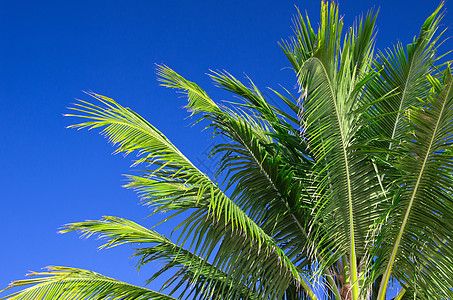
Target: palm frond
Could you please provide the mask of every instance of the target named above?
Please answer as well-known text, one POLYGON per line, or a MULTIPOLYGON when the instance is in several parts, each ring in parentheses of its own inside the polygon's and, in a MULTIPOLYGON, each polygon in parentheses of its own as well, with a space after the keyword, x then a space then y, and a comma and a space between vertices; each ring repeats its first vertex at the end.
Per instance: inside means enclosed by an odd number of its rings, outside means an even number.
POLYGON ((46 272, 32 272, 27 275, 32 276, 38 276, 31 279, 21 280, 12 282, 8 288, 22 287, 32 285, 34 285, 0 299, 3 300, 29 300, 33 299, 50 300, 58 299, 65 300, 103 299, 110 300, 176 300, 175 298, 144 288, 113 279, 91 271, 80 269, 66 267, 50 266, 46 272))
POLYGON ((293 29, 295 36, 288 41, 281 41, 280 46, 296 73, 298 73, 301 68, 306 61, 311 58, 316 48, 317 44, 317 36, 314 29, 312 28, 310 20, 307 13, 304 19, 299 9, 296 7, 297 11, 297 15, 293 19, 293 29))
POLYGON ((439 33, 439 25, 443 17, 442 9, 442 3, 431 16, 426 19, 416 40, 405 48, 399 43, 391 49, 381 52, 373 62, 375 68, 378 72, 378 76, 374 76, 367 84, 368 99, 374 103, 372 109, 367 109, 368 117, 374 121, 369 124, 375 125, 367 127, 370 131, 369 136, 384 136, 389 138, 382 147, 394 148, 403 137, 408 128, 404 118, 405 112, 413 106, 421 106, 420 99, 426 99, 431 85, 426 77, 436 71, 434 65, 439 59, 436 54, 443 31, 439 33), (384 101, 374 101, 385 95, 391 95, 384 101))
POLYGON ((258 296, 253 294, 251 290, 244 286, 239 282, 235 282, 229 275, 214 266, 206 260, 175 244, 167 238, 132 221, 116 217, 106 216, 101 220, 90 220, 82 222, 66 224, 60 232, 64 233, 73 231, 77 231, 81 232, 83 237, 88 237, 94 234, 108 241, 98 248, 109 248, 124 244, 136 245, 134 256, 140 258, 137 267, 139 268, 152 261, 165 262, 165 265, 159 270, 154 273, 147 283, 153 280, 165 272, 173 269, 177 270, 176 274, 166 283, 161 288, 162 291, 173 283, 177 283, 176 287, 169 293, 170 297, 178 288, 183 287, 181 298, 188 289, 191 295, 197 297, 210 299, 215 295, 220 295, 231 298, 243 298, 258 299, 258 296), (225 284, 231 288, 221 293, 225 284), (240 293, 237 295, 227 294, 235 292, 240 293), (233 288, 239 286, 240 288, 233 288))
MULTIPOLYGON (((299 82, 303 95, 301 122, 303 126, 302 130, 308 141, 310 149, 316 158, 317 169, 316 176, 321 178, 317 193, 318 197, 316 211, 317 218, 313 226, 321 225, 312 242, 324 255, 326 261, 331 263, 338 259, 338 255, 348 254, 350 265, 349 273, 354 297, 358 297, 359 289, 358 264, 363 263, 368 228, 374 221, 367 208, 377 202, 376 194, 379 186, 368 158, 353 145, 357 142, 358 121, 361 117, 357 110, 363 94, 365 83, 369 80, 368 71, 373 52, 375 15, 371 10, 366 17, 355 24, 342 40, 343 21, 338 15, 338 8, 333 2, 329 5, 322 3, 321 22, 317 36, 317 43, 310 55, 296 71, 299 75, 299 82)), ((299 49, 310 43, 305 36, 299 36, 299 49)))
POLYGON ((451 289, 453 285, 451 268, 447 267, 452 265, 453 250, 451 233, 453 229, 452 223, 444 220, 453 220, 453 199, 450 191, 453 184, 453 157, 449 151, 453 141, 453 82, 450 68, 446 68, 441 80, 428 76, 429 81, 433 87, 423 107, 413 107, 409 113, 408 124, 412 130, 407 133, 406 142, 401 146, 407 154, 398 160, 397 168, 405 174, 395 183, 402 188, 399 196, 395 201, 388 225, 385 229, 387 234, 382 247, 380 255, 386 259, 387 264, 381 284, 379 299, 383 299, 390 276, 394 272, 404 285, 414 290, 420 287, 430 296, 437 295, 441 297, 452 297, 453 293, 451 289))

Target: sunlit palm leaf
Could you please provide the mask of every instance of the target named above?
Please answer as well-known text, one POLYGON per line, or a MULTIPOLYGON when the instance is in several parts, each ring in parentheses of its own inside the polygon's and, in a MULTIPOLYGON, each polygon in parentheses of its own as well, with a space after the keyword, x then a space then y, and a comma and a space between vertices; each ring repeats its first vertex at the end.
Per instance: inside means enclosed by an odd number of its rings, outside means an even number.
MULTIPOLYGON (((350 263, 350 281, 353 285, 353 298, 358 297, 358 264, 362 263, 365 248, 367 232, 374 219, 367 209, 376 202, 377 179, 365 156, 354 147, 360 114, 355 113, 363 93, 363 87, 373 52, 374 25, 376 15, 370 12, 365 19, 358 21, 342 41, 342 32, 343 22, 338 16, 338 10, 335 4, 328 5, 322 4, 321 23, 317 36, 318 41, 311 55, 302 64, 298 72, 300 79, 300 85, 304 95, 301 121, 304 126, 304 135, 308 138, 310 149, 316 156, 318 168, 317 175, 323 179, 318 189, 319 200, 317 210, 317 221, 313 225, 322 224, 321 229, 316 238, 327 235, 329 248, 338 255, 348 254, 350 263)), ((298 49, 306 49, 310 42, 300 35, 298 49)), ((338 259, 324 250, 325 260, 338 259)), ((315 247, 320 248, 319 241, 313 240, 315 247)), ((320 241, 326 242, 325 238, 320 241)))
MULTIPOLYGON (((145 202, 163 210, 184 211, 190 208, 196 209, 181 225, 184 229, 181 237, 183 242, 191 235, 196 234, 191 246, 202 256, 209 257, 213 252, 217 243, 221 242, 224 236, 228 236, 228 254, 217 254, 215 264, 223 268, 226 263, 233 278, 247 277, 247 285, 260 288, 260 293, 274 293, 278 290, 269 288, 277 283, 288 285, 295 281, 309 291, 309 287, 297 269, 271 237, 267 234, 219 189, 206 175, 201 172, 172 144, 158 130, 132 111, 122 107, 111 99, 99 95, 91 94, 105 105, 105 107, 96 106, 86 102, 82 105, 76 105, 75 110, 83 114, 72 115, 92 120, 71 127, 105 127, 103 131, 112 142, 119 145, 117 152, 129 153, 137 150, 142 156, 136 163, 149 163, 157 165, 157 169, 139 177, 130 177, 132 181, 129 185, 143 193, 149 192, 145 202), (246 263, 239 257, 245 253, 251 254, 257 252, 255 263, 248 269, 238 268, 238 264, 246 263), (258 279, 264 274, 274 279, 257 286, 258 279), (277 276, 275 270, 283 267, 285 276, 277 276), (187 202, 184 194, 187 193, 187 202)), ((220 110, 201 89, 176 74, 176 82, 180 81, 190 87, 190 95, 194 97, 189 104, 194 112, 208 106, 208 111, 220 110)))
POLYGON ((102 275, 94 272, 85 270, 65 267, 52 266, 46 268, 50 271, 44 272, 33 272, 28 275, 37 277, 30 279, 15 281, 10 284, 10 288, 34 285, 0 299, 17 300, 30 300, 34 299, 47 300, 53 300, 57 299, 64 300, 104 299, 109 300, 176 300, 175 298, 144 288, 128 284, 102 275))
POLYGON ((148 281, 149 282, 156 278, 165 272, 171 270, 177 271, 173 278, 161 288, 164 289, 173 283, 178 282, 177 287, 169 294, 172 295, 176 288, 183 286, 185 291, 189 290, 192 295, 204 298, 211 298, 214 294, 232 298, 243 297, 248 297, 252 299, 259 299, 245 285, 237 289, 230 288, 227 292, 238 292, 240 295, 233 295, 226 293, 221 293, 223 285, 232 286, 241 286, 241 282, 234 282, 231 277, 202 258, 178 246, 165 237, 134 222, 121 218, 106 216, 102 220, 94 221, 87 221, 67 224, 60 232, 80 231, 85 238, 95 234, 108 241, 99 248, 109 248, 124 244, 135 245, 135 250, 134 256, 139 257, 138 268, 152 261, 164 262, 165 264, 160 270, 156 271, 148 281))

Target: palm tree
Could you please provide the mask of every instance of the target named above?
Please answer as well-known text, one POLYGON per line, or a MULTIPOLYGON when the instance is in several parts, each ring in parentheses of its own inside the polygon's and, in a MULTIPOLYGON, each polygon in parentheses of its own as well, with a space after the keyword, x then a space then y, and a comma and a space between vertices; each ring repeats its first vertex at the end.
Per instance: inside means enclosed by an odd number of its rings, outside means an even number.
POLYGON ((128 177, 126 187, 137 190, 145 205, 154 207, 154 213, 168 212, 165 222, 180 214, 185 218, 175 228, 176 242, 132 221, 116 217, 66 224, 62 232, 78 231, 84 236, 98 235, 106 241, 100 248, 107 248, 125 244, 134 245, 139 268, 152 261, 163 261, 163 267, 150 277, 150 281, 168 270, 173 275, 162 288, 169 295, 125 283, 87 270, 51 266, 46 272, 32 273, 33 279, 14 281, 10 287, 27 287, 1 299, 175 299, 172 297, 210 299, 385 299, 388 287, 397 283, 402 287, 396 299, 453 299, 453 195, 453 80, 449 62, 441 63, 437 54, 443 32, 439 32, 442 4, 424 23, 417 38, 406 47, 398 44, 382 52, 374 53, 376 12, 372 11, 360 18, 343 34, 343 22, 336 4, 322 2, 320 26, 316 33, 309 20, 298 11, 294 24, 295 36, 280 45, 296 73, 299 95, 292 96, 273 91, 285 108, 274 107, 250 79, 244 84, 227 72, 213 72, 209 75, 216 85, 241 98, 242 102, 224 106, 216 103, 198 85, 185 79, 167 66, 158 66, 160 84, 184 93, 188 99, 187 109, 201 121, 205 120, 213 134, 224 136, 227 141, 215 145, 211 154, 221 156, 216 179, 223 179, 220 184, 203 173, 170 142, 159 130, 133 111, 104 96, 89 92, 96 102, 81 101, 73 106, 71 116, 86 119, 72 128, 99 128, 117 148, 118 153, 138 152, 140 156, 134 163, 141 171, 128 177))

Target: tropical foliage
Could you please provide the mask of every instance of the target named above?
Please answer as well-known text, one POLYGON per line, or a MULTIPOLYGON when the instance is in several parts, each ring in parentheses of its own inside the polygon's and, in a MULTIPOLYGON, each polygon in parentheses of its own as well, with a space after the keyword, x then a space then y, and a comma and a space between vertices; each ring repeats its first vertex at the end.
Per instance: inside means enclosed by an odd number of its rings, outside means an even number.
POLYGON ((29 286, 2 299, 177 299, 385 299, 390 286, 397 284, 402 287, 396 299, 453 299, 453 195, 453 80, 449 62, 441 63, 443 55, 437 54, 443 33, 438 28, 443 16, 442 5, 424 22, 417 38, 407 46, 399 44, 375 54, 374 47, 376 13, 372 11, 360 18, 345 33, 336 3, 322 3, 319 29, 315 32, 308 17, 298 12, 294 22, 294 37, 280 45, 295 72, 299 91, 297 95, 272 91, 282 104, 277 107, 249 79, 245 84, 226 72, 214 72, 209 75, 217 86, 241 98, 242 102, 222 105, 212 100, 204 90, 166 66, 157 67, 161 85, 181 91, 188 99, 187 109, 216 136, 223 136, 226 141, 215 145, 211 154, 221 156, 216 178, 209 178, 176 148, 159 130, 133 111, 104 96, 89 93, 96 102, 81 101, 73 106, 71 116, 85 119, 71 128, 99 128, 117 148, 116 153, 139 152, 139 159, 133 163, 142 171, 127 177, 127 187, 137 191, 146 205, 152 207, 155 213, 166 212, 169 220, 175 216, 184 216, 182 223, 175 227, 175 241, 129 220, 113 217, 67 224, 61 232, 78 231, 84 236, 98 235, 106 241, 101 249, 126 244, 134 246, 139 267, 153 261, 163 262, 163 267, 150 277, 150 281, 168 271, 171 277, 159 292, 121 282, 90 271, 60 267, 49 267, 47 272, 31 274, 33 279, 14 281, 12 287, 29 286))

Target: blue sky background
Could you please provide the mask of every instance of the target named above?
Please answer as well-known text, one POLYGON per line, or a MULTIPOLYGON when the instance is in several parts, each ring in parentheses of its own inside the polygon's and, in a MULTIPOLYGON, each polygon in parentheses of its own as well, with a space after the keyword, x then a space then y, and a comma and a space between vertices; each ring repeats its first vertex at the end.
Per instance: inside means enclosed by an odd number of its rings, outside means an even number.
MULTIPOLYGON (((307 11, 314 22, 318 20, 320 1, 174 1, 166 3, 162 1, 10 1, 0 0, 0 121, 1 135, 0 158, 0 226, 2 233, 0 252, 0 289, 14 279, 20 279, 29 270, 37 271, 48 265, 61 265, 90 269, 108 276, 135 284, 142 284, 147 278, 146 268, 138 274, 134 268, 135 261, 127 258, 133 253, 127 247, 98 251, 99 242, 94 239, 82 240, 75 234, 56 234, 62 224, 111 215, 132 219, 145 226, 155 223, 146 217, 150 211, 140 205, 134 192, 121 188, 124 173, 128 172, 130 159, 112 155, 113 148, 96 132, 70 130, 64 128, 75 121, 62 116, 75 98, 89 99, 81 90, 93 91, 110 97, 138 112, 163 132, 194 162, 203 159, 210 144, 209 135, 201 132, 202 126, 191 127, 187 112, 181 107, 186 103, 173 91, 157 86, 154 64, 166 64, 191 80, 197 82, 219 101, 229 96, 214 88, 205 74, 210 69, 226 70, 241 79, 245 73, 261 88, 270 87, 279 90, 279 84, 293 91, 295 82, 293 73, 276 42, 291 35, 291 18, 295 12, 294 4, 307 11)), ((400 41, 407 45, 417 33, 423 21, 438 5, 439 1, 345 1, 340 1, 340 11, 345 17, 345 25, 351 25, 355 17, 373 7, 379 7, 377 48, 382 49, 400 41)), ((445 27, 452 28, 453 6, 451 0, 446 3, 447 14, 443 22, 445 27)), ((453 42, 448 39, 441 51, 453 49, 453 42)), ((453 30, 449 29, 445 36, 452 36, 453 30)), ((156 282, 151 288, 158 289, 160 283, 156 282)), ((168 233, 166 226, 159 231, 168 233)))

